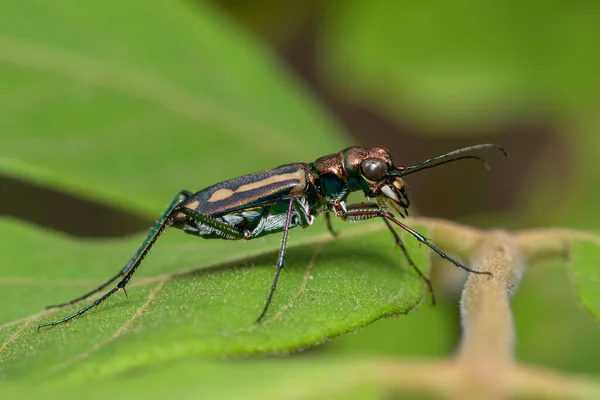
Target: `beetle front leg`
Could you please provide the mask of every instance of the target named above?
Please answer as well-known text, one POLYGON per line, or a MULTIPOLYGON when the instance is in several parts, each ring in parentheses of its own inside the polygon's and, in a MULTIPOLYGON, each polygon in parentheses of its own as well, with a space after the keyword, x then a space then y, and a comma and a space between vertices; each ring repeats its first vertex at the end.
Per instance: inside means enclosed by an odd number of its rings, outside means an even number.
POLYGON ((452 263, 456 266, 469 272, 479 274, 484 274, 492 276, 492 273, 488 271, 481 271, 472 269, 466 266, 449 256, 430 242, 426 237, 396 219, 392 214, 378 207, 374 210, 364 209, 354 209, 340 217, 346 220, 349 218, 359 221, 358 220, 368 219, 376 217, 381 217, 390 222, 392 222, 413 236, 417 240, 427 246, 442 258, 452 263))
POLYGON ((324 215, 326 223, 327 228, 333 237, 337 237, 339 234, 333 228, 332 222, 331 219, 331 213, 329 212, 325 212, 325 215, 324 215))
POLYGON ((340 217, 347 221, 357 221, 380 217, 382 218, 387 227, 394 237, 396 245, 401 249, 409 264, 416 272, 425 283, 432 298, 432 302, 435 306, 436 302, 434 292, 430 279, 417 267, 400 237, 386 218, 378 214, 378 212, 383 211, 377 203, 361 203, 347 206, 347 212, 343 213, 340 217))

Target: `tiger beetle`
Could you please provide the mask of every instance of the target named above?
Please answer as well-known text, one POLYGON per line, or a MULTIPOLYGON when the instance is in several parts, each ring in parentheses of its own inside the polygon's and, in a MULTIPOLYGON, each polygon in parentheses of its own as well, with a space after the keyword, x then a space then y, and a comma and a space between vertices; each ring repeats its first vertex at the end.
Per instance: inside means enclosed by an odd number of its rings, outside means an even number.
POLYGON ((324 214, 328 230, 335 236, 330 219, 331 214, 350 222, 382 218, 410 265, 427 286, 435 304, 431 282, 417 267, 392 224, 401 228, 449 262, 471 273, 492 275, 490 272, 471 269, 447 255, 422 235, 398 220, 391 211, 389 207, 403 218, 408 216, 409 199, 403 177, 421 170, 464 159, 474 159, 480 161, 489 169, 487 162, 478 156, 462 154, 478 149, 495 148, 507 155, 503 148, 492 144, 481 144, 459 149, 406 167, 394 165, 389 151, 383 148, 350 147, 337 153, 324 156, 311 163, 294 163, 224 181, 195 193, 183 190, 177 194, 128 263, 113 277, 95 289, 69 302, 47 307, 52 308, 74 304, 100 292, 114 282, 119 280, 115 286, 93 302, 63 319, 39 325, 37 329, 61 324, 81 315, 105 301, 116 292, 125 288, 145 257, 164 230, 170 226, 181 229, 186 233, 204 238, 236 240, 248 240, 279 232, 283 233, 274 279, 257 323, 265 316, 274 294, 280 273, 283 268, 289 229, 298 226, 305 228, 311 225, 319 214, 324 214), (349 192, 362 191, 366 197, 376 201, 354 204, 345 204, 349 192))

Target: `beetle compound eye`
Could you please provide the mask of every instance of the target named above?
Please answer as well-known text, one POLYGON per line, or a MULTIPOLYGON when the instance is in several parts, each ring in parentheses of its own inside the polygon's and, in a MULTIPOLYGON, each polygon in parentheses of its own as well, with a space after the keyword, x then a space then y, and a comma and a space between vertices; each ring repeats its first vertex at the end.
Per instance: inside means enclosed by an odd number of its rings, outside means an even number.
POLYGON ((381 159, 367 159, 361 162, 361 169, 364 176, 368 179, 373 181, 377 181, 383 178, 387 172, 388 168, 386 162, 381 159))

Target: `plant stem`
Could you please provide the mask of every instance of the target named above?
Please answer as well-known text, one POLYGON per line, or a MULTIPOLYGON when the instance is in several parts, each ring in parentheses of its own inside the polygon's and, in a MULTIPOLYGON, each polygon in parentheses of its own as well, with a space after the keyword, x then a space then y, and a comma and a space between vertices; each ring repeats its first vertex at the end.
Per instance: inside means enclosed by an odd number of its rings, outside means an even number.
POLYGON ((494 276, 470 274, 464 287, 461 300, 461 313, 463 334, 456 358, 457 366, 463 370, 464 390, 460 390, 455 398, 484 398, 488 399, 503 398, 503 383, 497 376, 505 366, 512 363, 515 338, 513 321, 509 300, 521 278, 524 266, 518 242, 504 231, 495 231, 484 235, 478 250, 472 257, 471 264, 476 266, 479 270, 491 272, 494 276))

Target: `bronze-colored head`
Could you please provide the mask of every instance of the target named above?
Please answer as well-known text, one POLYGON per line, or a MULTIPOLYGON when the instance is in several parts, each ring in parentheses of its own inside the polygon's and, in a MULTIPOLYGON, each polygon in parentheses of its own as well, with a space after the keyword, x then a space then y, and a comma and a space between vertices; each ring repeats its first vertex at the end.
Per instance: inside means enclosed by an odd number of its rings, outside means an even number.
POLYGON ((485 167, 489 169, 487 162, 479 157, 471 155, 458 155, 469 151, 486 148, 496 148, 503 152, 506 157, 507 153, 501 147, 491 144, 481 144, 460 149, 432 158, 411 166, 395 166, 388 150, 377 147, 370 148, 358 147, 351 147, 342 151, 343 163, 349 186, 353 190, 362 190, 367 196, 376 198, 380 207, 385 209, 388 204, 402 216, 407 216, 410 203, 406 190, 407 186, 402 177, 415 172, 450 162, 466 159, 474 159, 483 163, 485 167))
POLYGON ((371 148, 357 147, 352 147, 343 151, 344 166, 350 187, 354 190, 362 190, 366 196, 376 198, 379 205, 385 209, 388 204, 402 216, 407 216, 410 203, 406 190, 407 186, 399 174, 401 170, 395 166, 389 151, 383 148, 375 147, 371 148))

